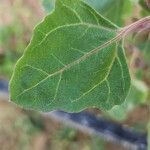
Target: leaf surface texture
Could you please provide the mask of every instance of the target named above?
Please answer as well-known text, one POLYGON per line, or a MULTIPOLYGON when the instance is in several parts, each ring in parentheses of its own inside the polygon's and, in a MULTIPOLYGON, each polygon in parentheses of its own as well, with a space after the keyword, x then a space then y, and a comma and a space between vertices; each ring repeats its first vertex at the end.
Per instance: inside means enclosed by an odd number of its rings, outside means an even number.
POLYGON ((117 35, 117 31, 118 27, 103 17, 85 3, 79 0, 57 0, 54 11, 44 19, 44 21, 37 26, 34 31, 33 37, 24 54, 18 62, 10 83, 10 99, 17 104, 25 108, 34 109, 41 111, 50 111, 59 109, 71 112, 77 112, 89 107, 96 107, 105 110, 109 110, 115 105, 121 104, 126 98, 130 85, 130 78, 123 50, 121 43, 113 42, 117 35))

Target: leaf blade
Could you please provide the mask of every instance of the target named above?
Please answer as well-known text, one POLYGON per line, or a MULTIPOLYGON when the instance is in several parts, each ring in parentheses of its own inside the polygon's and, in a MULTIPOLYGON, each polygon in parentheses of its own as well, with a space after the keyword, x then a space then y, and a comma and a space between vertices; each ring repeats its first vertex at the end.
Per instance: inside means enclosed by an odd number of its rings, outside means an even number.
MULTIPOLYGON (((56 4, 56 8, 54 12, 45 19, 41 24, 36 27, 33 38, 30 44, 27 48, 22 58, 18 62, 16 66, 15 72, 10 83, 11 99, 16 103, 26 108, 34 109, 42 111, 48 111, 56 109, 62 109, 68 111, 80 111, 88 107, 97 107, 103 109, 110 109, 114 104, 122 103, 126 96, 129 89, 130 80, 127 81, 126 91, 120 91, 123 92, 121 99, 113 93, 118 85, 118 90, 123 88, 119 82, 113 82, 113 79, 116 79, 116 69, 122 74, 119 74, 121 80, 123 72, 120 65, 121 63, 126 64, 124 55, 123 55, 123 49, 119 50, 119 51, 115 49, 119 47, 112 39, 115 39, 117 35, 116 31, 117 27, 105 19, 86 4, 78 0, 66 0, 62 1, 58 0, 56 4), (97 94, 99 99, 92 101, 91 97, 97 94), (108 97, 109 92, 111 92, 109 83, 113 88, 112 89, 111 97, 108 97), (58 21, 60 17, 60 13, 65 16, 59 21, 58 21), (121 56, 123 56, 120 63, 117 58, 121 56), (95 94, 93 92, 94 89, 95 94)), ((128 68, 124 67, 126 76, 129 79, 128 68)))

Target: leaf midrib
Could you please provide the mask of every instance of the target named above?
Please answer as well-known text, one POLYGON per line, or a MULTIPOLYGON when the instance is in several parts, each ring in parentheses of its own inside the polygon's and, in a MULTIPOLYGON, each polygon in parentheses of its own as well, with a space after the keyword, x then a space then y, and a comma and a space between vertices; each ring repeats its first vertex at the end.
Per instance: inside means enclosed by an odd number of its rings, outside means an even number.
MULTIPOLYGON (((20 96, 29 90, 37 86, 44 81, 50 77, 51 77, 63 72, 64 71, 77 64, 89 57, 100 51, 102 49, 106 47, 115 41, 115 40, 117 36, 112 39, 92 50, 73 62, 67 65, 61 69, 52 74, 50 74, 39 82, 33 86, 27 89, 26 89, 17 96, 17 97, 20 96)), ((81 23, 68 24, 64 24, 66 25, 59 26, 51 30, 47 33, 45 33, 41 31, 38 29, 37 31, 43 34, 44 36, 40 43, 30 49, 33 49, 42 44, 49 35, 54 32, 61 28, 65 27, 74 26, 84 25, 88 26, 88 28, 92 27, 94 28, 103 29, 107 31, 114 32, 114 33, 118 30, 107 28, 109 27, 105 27, 101 25, 97 22, 98 23, 98 25, 91 24, 89 23, 84 23, 81 18, 80 20, 80 15, 76 12, 77 11, 68 6, 63 4, 64 3, 62 3, 66 8, 71 10, 79 20, 80 22, 81 23)), ((97 21, 97 18, 95 15, 91 12, 94 16, 94 17, 96 20, 97 21)), ((42 69, 38 68, 37 69, 42 71, 43 73, 43 70, 42 69)), ((24 53, 24 58, 26 54, 26 53, 28 50, 24 53)), ((47 71, 46 73, 48 74, 47 71)))
MULTIPOLYGON (((51 74, 50 74, 39 82, 33 86, 27 89, 26 89, 17 96, 17 97, 21 96, 21 95, 37 86, 43 82, 50 77, 51 77, 63 72, 63 71, 67 70, 73 66, 81 62, 82 61, 86 60, 88 58, 93 55, 97 53, 102 49, 107 47, 113 43, 115 42, 118 37, 118 35, 115 36, 115 37, 110 40, 109 40, 103 44, 95 48, 89 52, 83 55, 83 56, 69 64, 57 71, 51 74)), ((95 26, 97 27, 101 29, 101 27, 95 26)), ((60 26, 62 27, 58 27, 61 28, 65 26, 60 26)), ((53 30, 53 31, 57 31, 55 30, 57 29, 53 30)), ((52 33, 51 31, 49 34, 52 33)), ((75 25, 77 25, 76 23, 75 25)), ((43 71, 42 69, 41 71, 43 71)))

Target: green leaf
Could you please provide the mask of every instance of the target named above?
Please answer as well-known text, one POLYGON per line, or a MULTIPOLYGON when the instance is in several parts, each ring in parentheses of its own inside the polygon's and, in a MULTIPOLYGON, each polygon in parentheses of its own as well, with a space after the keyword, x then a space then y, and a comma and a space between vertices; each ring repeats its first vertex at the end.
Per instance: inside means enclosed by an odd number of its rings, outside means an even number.
POLYGON ((83 0, 92 6, 94 8, 101 14, 106 17, 113 22, 120 26, 124 24, 125 18, 126 18, 130 15, 132 14, 132 4, 130 0, 83 0))
POLYGON ((108 115, 117 120, 121 121, 126 119, 129 112, 139 105, 144 103, 145 102, 146 102, 148 95, 148 88, 144 83, 144 82, 137 80, 133 80, 131 85, 131 89, 124 103, 118 106, 114 106, 108 113, 108 115))
MULTIPOLYGON (((130 0, 82 0, 91 6, 101 14, 106 17, 113 22, 120 26, 124 23, 125 18, 126 18, 132 14, 132 4, 130 0)), ((55 3, 56 0, 43 0, 43 5, 45 9, 47 12, 51 12, 54 9, 55 3)))
POLYGON ((44 21, 35 28, 32 40, 21 59, 17 63, 13 76, 10 83, 10 99, 17 104, 25 108, 34 109, 42 111, 51 111, 57 109, 59 109, 71 112, 77 112, 89 107, 96 107, 106 111, 115 105, 120 104, 125 100, 130 86, 130 78, 124 54, 124 51, 120 43, 114 42, 117 35, 117 27, 109 21, 105 19, 86 4, 79 0, 57 0, 55 10, 54 12, 46 17, 44 21))

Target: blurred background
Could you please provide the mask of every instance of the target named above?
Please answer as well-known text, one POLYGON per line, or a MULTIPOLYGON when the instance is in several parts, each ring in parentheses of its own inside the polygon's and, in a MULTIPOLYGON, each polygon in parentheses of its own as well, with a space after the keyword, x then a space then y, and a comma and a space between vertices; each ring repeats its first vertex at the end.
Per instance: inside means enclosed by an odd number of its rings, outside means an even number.
MULTIPOLYGON (((28 111, 21 109, 14 105, 8 102, 7 96, 0 94, 0 150, 122 150, 126 149, 119 145, 109 142, 105 139, 101 139, 98 137, 86 134, 79 131, 77 129, 71 128, 46 117, 43 117, 40 113, 32 111, 28 111)), ((150 48, 150 29, 148 28, 125 39, 125 53, 126 51, 128 65, 130 69, 130 73, 132 77, 132 83, 131 90, 125 102, 120 106, 115 107, 107 113, 101 112, 100 110, 92 109, 85 110, 91 112, 98 116, 102 115, 106 118, 122 125, 132 127, 136 130, 145 133, 147 132, 148 121, 150 118, 150 48)), ((16 62, 23 53, 31 38, 32 32, 35 25, 41 21, 46 14, 47 14, 54 9, 55 0, 0 0, 0 80, 9 80, 12 74, 16 62)), ((88 3, 103 15, 108 18, 119 26, 122 27, 131 23, 145 16, 150 15, 150 10, 148 1, 142 0, 101 0, 83 0, 88 3)))

